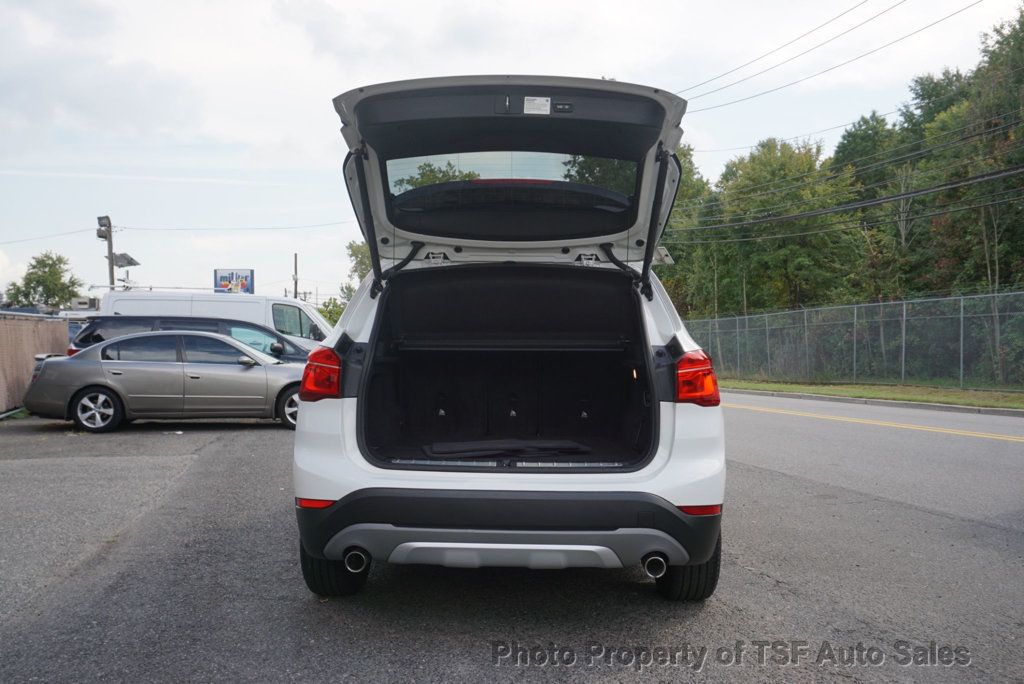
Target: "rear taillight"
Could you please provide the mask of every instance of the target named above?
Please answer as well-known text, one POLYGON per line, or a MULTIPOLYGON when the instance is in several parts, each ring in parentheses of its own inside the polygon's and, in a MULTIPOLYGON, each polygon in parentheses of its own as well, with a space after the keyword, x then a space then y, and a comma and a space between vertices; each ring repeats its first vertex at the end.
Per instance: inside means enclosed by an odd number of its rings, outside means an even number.
POLYGON ((77 353, 80 350, 70 346, 69 346, 66 351, 66 355, 70 357, 77 353))
POLYGON ((295 499, 296 507, 310 509, 321 509, 330 507, 337 502, 331 500, 300 498, 295 499))
POLYGON ((718 406, 720 402, 720 395, 711 359, 701 349, 685 353, 677 364, 676 377, 676 401, 682 403, 693 403, 703 406, 718 406))
POLYGON ((326 398, 335 398, 341 396, 341 360, 333 349, 325 347, 318 347, 309 353, 303 373, 299 394, 300 400, 311 402, 326 398))
POLYGON ((682 505, 677 508, 684 514, 697 516, 710 515, 717 515, 722 513, 722 507, 721 503, 716 505, 682 505))

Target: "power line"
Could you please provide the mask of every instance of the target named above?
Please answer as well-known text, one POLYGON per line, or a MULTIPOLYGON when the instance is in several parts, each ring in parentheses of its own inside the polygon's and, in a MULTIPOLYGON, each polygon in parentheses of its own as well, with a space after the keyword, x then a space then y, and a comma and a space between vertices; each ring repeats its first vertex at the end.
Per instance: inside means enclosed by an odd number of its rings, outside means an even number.
POLYGON ((784 44, 773 49, 747 62, 699 83, 687 87, 677 91, 673 94, 680 94, 719 79, 773 54, 797 42, 803 38, 821 29, 849 13, 867 2, 867 0, 862 0, 839 14, 800 35, 784 44))
MULTIPOLYGON (((730 216, 731 219, 740 219, 759 215, 764 216, 768 212, 789 208, 827 199, 838 195, 845 194, 846 191, 838 190, 833 192, 775 205, 761 207, 756 210, 730 216)), ((992 153, 979 157, 973 156, 959 159, 955 162, 945 165, 927 169, 927 173, 932 174, 949 170, 973 163, 988 161, 994 161, 996 154, 992 153)), ((891 177, 880 181, 849 190, 854 193, 862 193, 867 190, 885 186, 895 182, 891 177)), ((1024 143, 1019 143, 998 151, 1001 155, 1011 151, 1015 151, 1024 147, 1024 143)), ((691 229, 700 229, 699 225, 691 229)))
MULTIPOLYGON (((845 225, 854 222, 858 225, 866 225, 857 218, 842 218, 817 224, 820 226, 830 226, 845 225)), ((1018 188, 1010 188, 980 195, 970 199, 975 200, 981 200, 999 196, 1018 191, 1018 188)), ((892 222, 896 219, 880 219, 872 223, 877 223, 882 224, 892 222)), ((815 234, 818 232, 833 232, 828 230, 820 231, 817 228, 808 232, 807 234, 815 234)), ((681 243, 669 241, 660 244, 681 244, 681 243)), ((677 232, 681 231, 685 232, 688 229, 673 229, 677 232)), ((718 239, 714 239, 705 241, 709 243, 718 241, 718 239)), ((915 217, 906 217, 906 220, 914 220, 915 217)), ((753 236, 738 236, 741 237, 755 237, 753 236)))
MULTIPOLYGON (((817 130, 790 137, 782 138, 770 137, 780 142, 786 142, 803 139, 809 136, 851 126, 859 122, 861 117, 856 120, 817 130)), ((693 153, 715 153, 748 150, 754 149, 761 144, 757 143, 752 145, 723 148, 693 149, 693 153)), ((901 109, 896 109, 877 116, 884 118, 893 114, 898 113, 901 109)))
POLYGON ((130 226, 117 226, 123 230, 146 231, 193 231, 208 232, 235 231, 292 230, 316 228, 341 225, 355 222, 356 218, 347 220, 310 224, 279 226, 249 226, 227 227, 152 227, 130 226))
POLYGON ((899 0, 896 3, 868 18, 860 23, 841 32, 801 52, 771 66, 722 86, 695 95, 688 98, 689 102, 731 87, 764 74, 799 58, 842 37, 880 17, 907 1, 899 0))
MULTIPOLYGON (((915 146, 930 139, 924 138, 908 142, 897 146, 848 161, 847 164, 855 167, 851 174, 856 174, 894 163, 906 161, 916 157, 922 157, 937 151, 951 149, 977 138, 1017 126, 1021 122, 1019 119, 988 129, 968 134, 954 140, 928 146, 904 155, 893 156, 868 165, 856 166, 859 162, 898 150, 915 146)), ((774 194, 828 181, 848 173, 843 171, 805 182, 754 193, 749 192, 730 198, 734 200, 774 194)), ((931 140, 942 138, 988 123, 1000 120, 1011 114, 1017 114, 1018 109, 1013 110, 982 120, 976 120, 960 128, 951 130, 932 137, 931 140)), ((768 181, 750 186, 744 190, 754 190, 788 181, 797 180, 821 173, 823 169, 818 168, 793 176, 768 181)), ((723 203, 724 199, 706 201, 696 200, 678 205, 679 209, 700 206, 710 206, 723 203)))
POLYGON ((81 229, 33 237, 10 240, 0 242, 0 245, 4 245, 13 244, 64 236, 81 233, 95 231, 94 227, 93 228, 81 229))
MULTIPOLYGON (((798 237, 829 233, 893 223, 895 219, 888 219, 871 222, 858 222, 854 219, 848 219, 837 223, 850 224, 845 226, 792 233, 706 240, 686 241, 662 242, 663 245, 683 245, 729 243, 798 237)), ((953 207, 908 217, 905 220, 915 220, 964 211, 972 209, 985 208, 1013 202, 1022 199, 1024 195, 1008 198, 1002 200, 962 207, 953 207)), ((993 194, 1004 194, 1011 191, 1019 191, 1015 188, 1011 190, 993 194)))
MULTIPOLYGON (((844 123, 784 138, 769 137, 780 142, 786 142, 803 139, 813 135, 851 126, 858 123, 862 117, 858 119, 844 123)), ((722 148, 693 149, 693 153, 715 153, 748 150, 757 148, 761 142, 750 145, 722 148)), ((928 105, 963 97, 961 93, 954 92, 947 95, 927 102, 928 105)), ((906 105, 877 115, 884 118, 901 112, 906 105)), ((1005 71, 1004 76, 1009 76, 1023 70, 1024 66, 1021 66, 1005 71)))
POLYGON ((776 217, 767 217, 752 219, 746 221, 706 226, 695 226, 690 228, 670 229, 675 231, 714 230, 748 226, 776 222, 798 220, 860 209, 885 203, 943 191, 1024 173, 1024 164, 972 176, 961 180, 948 182, 922 189, 866 200, 861 200, 832 207, 776 217))
POLYGON ((871 55, 879 51, 898 43, 939 24, 981 3, 984 0, 975 0, 975 1, 929 24, 887 43, 842 62, 805 77, 741 98, 689 111, 690 114, 713 110, 743 102, 790 87, 825 74, 871 55))

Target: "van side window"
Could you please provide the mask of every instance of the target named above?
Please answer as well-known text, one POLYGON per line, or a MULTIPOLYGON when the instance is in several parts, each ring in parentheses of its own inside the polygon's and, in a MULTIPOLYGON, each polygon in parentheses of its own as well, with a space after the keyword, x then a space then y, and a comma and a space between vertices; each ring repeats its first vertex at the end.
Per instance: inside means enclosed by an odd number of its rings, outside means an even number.
MULTIPOLYGON (((227 327, 227 335, 246 345, 267 354, 272 354, 272 345, 278 342, 277 338, 266 332, 253 327, 240 324, 229 324, 227 327)), ((289 344, 284 346, 288 349, 293 346, 289 344)))
POLYGON ((273 304, 272 310, 275 329, 283 334, 311 339, 315 339, 312 334, 313 324, 309 316, 298 307, 284 304, 273 304))
POLYGON ((219 325, 217 321, 206 320, 195 318, 167 318, 159 320, 156 329, 161 330, 177 330, 198 331, 215 333, 219 333, 219 325))
POLYGON ((151 321, 127 320, 106 320, 90 322, 81 332, 75 344, 84 347, 123 336, 143 332, 150 332, 153 328, 151 321))

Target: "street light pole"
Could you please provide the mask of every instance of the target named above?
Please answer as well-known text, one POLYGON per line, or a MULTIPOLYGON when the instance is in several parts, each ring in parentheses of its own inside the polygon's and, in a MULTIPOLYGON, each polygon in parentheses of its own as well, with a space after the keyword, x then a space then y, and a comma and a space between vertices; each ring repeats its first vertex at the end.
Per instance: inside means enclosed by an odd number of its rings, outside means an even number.
POLYGON ((96 218, 99 226, 96 233, 98 238, 106 240, 107 248, 108 276, 109 288, 112 292, 115 288, 114 256, 113 247, 113 230, 111 220, 109 216, 101 216, 96 218))

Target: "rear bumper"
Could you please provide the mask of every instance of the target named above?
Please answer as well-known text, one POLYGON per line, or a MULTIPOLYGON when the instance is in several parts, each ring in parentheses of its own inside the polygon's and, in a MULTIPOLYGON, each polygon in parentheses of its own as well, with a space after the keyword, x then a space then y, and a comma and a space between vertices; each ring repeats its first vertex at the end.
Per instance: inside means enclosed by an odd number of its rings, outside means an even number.
POLYGON ((67 419, 67 401, 66 392, 48 391, 40 388, 36 382, 28 388, 23 398, 22 405, 24 409, 33 415, 48 418, 67 419))
POLYGON ((457 567, 516 566, 539 568, 584 567, 621 567, 636 564, 648 553, 662 552, 672 565, 701 564, 711 556, 719 535, 721 515, 699 516, 684 515, 668 501, 652 494, 631 492, 469 491, 374 488, 355 491, 324 510, 296 508, 301 541, 306 551, 313 556, 340 559, 346 549, 356 546, 365 548, 375 560, 399 563, 424 563, 457 567))

